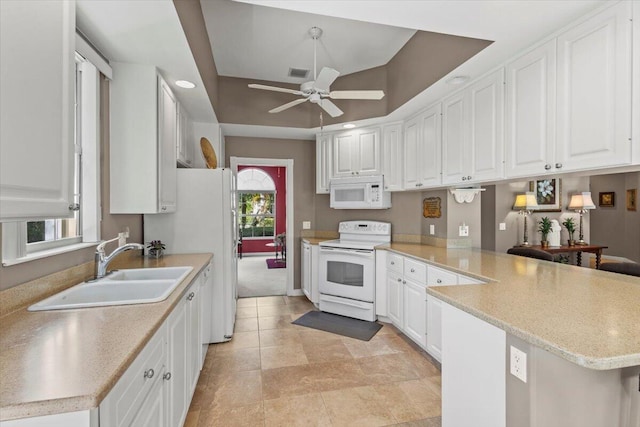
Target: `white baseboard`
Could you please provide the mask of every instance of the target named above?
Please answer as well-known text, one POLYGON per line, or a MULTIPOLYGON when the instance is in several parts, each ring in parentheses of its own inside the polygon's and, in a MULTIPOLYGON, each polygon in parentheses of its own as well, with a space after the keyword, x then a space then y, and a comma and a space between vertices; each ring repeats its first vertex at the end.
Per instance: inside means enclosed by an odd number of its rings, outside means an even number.
POLYGON ((304 294, 302 290, 303 289, 292 289, 294 290, 289 290, 287 293, 288 296, 303 296, 304 294))

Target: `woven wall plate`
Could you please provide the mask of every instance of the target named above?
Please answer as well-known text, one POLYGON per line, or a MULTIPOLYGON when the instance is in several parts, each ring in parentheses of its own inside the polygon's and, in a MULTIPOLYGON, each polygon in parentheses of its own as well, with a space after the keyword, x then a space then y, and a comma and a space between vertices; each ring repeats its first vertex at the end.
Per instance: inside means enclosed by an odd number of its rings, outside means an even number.
POLYGON ((215 151, 208 139, 203 136, 200 140, 200 144, 207 168, 212 169, 217 168, 217 159, 215 151))

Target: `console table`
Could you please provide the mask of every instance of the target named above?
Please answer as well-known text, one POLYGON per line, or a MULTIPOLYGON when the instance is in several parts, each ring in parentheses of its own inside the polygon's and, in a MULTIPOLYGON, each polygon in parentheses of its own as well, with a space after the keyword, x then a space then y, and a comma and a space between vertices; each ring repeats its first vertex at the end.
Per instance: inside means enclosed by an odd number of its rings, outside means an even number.
POLYGON ((596 269, 598 269, 601 261, 602 250, 608 248, 607 246, 589 245, 562 246, 556 247, 543 247, 539 245, 531 246, 531 247, 537 249, 553 254, 560 253, 566 253, 577 252, 577 265, 581 267, 582 257, 582 252, 593 253, 596 255, 596 269))

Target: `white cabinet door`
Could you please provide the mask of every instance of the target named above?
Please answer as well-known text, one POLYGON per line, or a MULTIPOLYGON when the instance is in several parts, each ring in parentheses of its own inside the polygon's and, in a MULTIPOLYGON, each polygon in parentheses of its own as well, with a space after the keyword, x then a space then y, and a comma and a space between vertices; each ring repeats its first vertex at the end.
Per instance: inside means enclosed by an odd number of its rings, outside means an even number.
POLYGON ((504 83, 503 68, 473 83, 467 88, 443 101, 442 144, 442 183, 447 184, 454 184, 485 181, 503 177, 503 130, 504 114, 503 89, 504 83))
POLYGON ((189 402, 195 390, 201 367, 201 332, 202 324, 201 319, 202 301, 201 288, 200 284, 201 278, 198 278, 187 293, 188 309, 189 337, 188 350, 188 378, 189 382, 187 391, 186 401, 189 402))
POLYGON ((462 177, 462 181, 485 181, 503 177, 504 165, 504 146, 503 142, 504 110, 504 72, 502 68, 497 71, 471 85, 468 90, 469 98, 469 148, 466 152, 468 159, 468 176, 462 177))
POLYGON ((382 139, 383 161, 382 173, 384 177, 384 189, 387 191, 398 191, 403 189, 403 155, 402 132, 402 123, 385 125, 382 131, 382 139))
POLYGON ((419 153, 420 117, 416 117, 405 122, 404 127, 404 165, 403 184, 405 189, 412 189, 420 187, 420 174, 419 153))
POLYGON ((319 304, 319 282, 318 284, 319 276, 319 245, 311 245, 311 262, 310 266, 311 278, 310 284, 311 288, 311 302, 315 304, 319 304))
POLYGON ((466 178, 469 174, 467 155, 468 155, 468 102, 465 102, 467 92, 465 91, 456 94, 443 101, 442 136, 442 179, 444 184, 455 183, 462 182, 462 178, 466 178))
POLYGON ((356 173, 359 175, 376 175, 381 173, 380 150, 380 131, 377 127, 373 129, 363 129, 358 132, 357 143, 355 147, 356 151, 353 156, 356 160, 356 173))
POLYGON ((332 135, 323 134, 316 137, 316 194, 329 194, 329 182, 332 176, 332 142, 333 140, 332 135))
POLYGON ((387 278, 388 301, 387 312, 389 318, 396 327, 403 329, 403 285, 401 276, 389 271, 387 278))
POLYGON ((506 177, 529 177, 552 171, 555 164, 555 123, 556 91, 556 40, 554 39, 509 63, 506 68, 506 177))
POLYGON ((178 101, 177 103, 177 164, 181 167, 193 167, 193 146, 191 138, 191 124, 187 113, 183 106, 178 101))
POLYGON ((311 285, 311 279, 312 281, 311 272, 311 245, 302 241, 301 248, 301 272, 302 290, 306 297, 312 302, 311 285))
POLYGON ((189 346, 189 318, 186 296, 178 304, 170 316, 167 323, 168 341, 168 361, 166 370, 170 377, 165 388, 166 395, 167 409, 166 413, 168 426, 182 426, 186 417, 188 406, 187 394, 190 379, 188 373, 189 355, 190 351, 189 346))
POLYGON ((405 280, 403 289, 404 333, 420 346, 426 348, 426 297, 425 285, 421 285, 411 280, 405 280))
POLYGON ((156 380, 145 401, 131 423, 131 426, 142 427, 162 427, 167 426, 165 415, 166 403, 164 389, 166 380, 164 379, 165 371, 159 373, 163 376, 156 380))
POLYGON ((0 125, 0 220, 17 220, 33 218, 59 218, 72 216, 68 206, 73 202, 74 110, 74 88, 75 2, 57 1, 34 2, 0 1, 0 8, 0 125))
POLYGON ((557 155, 555 168, 557 172, 629 164, 631 160, 631 2, 621 2, 562 34, 558 37, 557 130, 557 155))
POLYGON ((440 184, 441 180, 441 153, 442 139, 441 123, 442 121, 441 104, 437 104, 426 111, 419 116, 420 124, 418 155, 414 161, 418 161, 417 168, 420 187, 427 187, 440 184))
POLYGON ((158 142, 159 146, 158 159, 158 166, 159 170, 158 177, 159 194, 158 207, 158 212, 174 212, 176 208, 177 189, 176 162, 177 128, 177 103, 170 89, 164 80, 158 78, 159 85, 158 114, 158 142))
POLYGON ((427 331, 426 338, 426 349, 434 358, 440 362, 442 362, 442 302, 438 299, 430 295, 427 295, 426 310, 427 317, 426 324, 427 331))
POLYGON ((354 147, 357 141, 357 136, 354 131, 334 136, 333 147, 333 172, 332 176, 334 178, 351 176, 355 174, 356 166, 356 162, 354 158, 354 147))
POLYGON ((442 116, 441 104, 437 104, 413 119, 405 123, 404 180, 405 189, 423 188, 439 184, 441 180, 441 153, 442 133, 441 128, 442 116))

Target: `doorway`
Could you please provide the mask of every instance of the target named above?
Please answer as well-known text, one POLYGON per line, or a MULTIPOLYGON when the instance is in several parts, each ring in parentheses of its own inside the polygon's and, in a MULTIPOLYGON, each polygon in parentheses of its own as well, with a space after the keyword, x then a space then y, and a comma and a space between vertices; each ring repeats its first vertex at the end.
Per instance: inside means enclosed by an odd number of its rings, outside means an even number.
POLYGON ((238 297, 246 297, 276 295, 293 295, 293 279, 295 256, 293 250, 285 250, 293 247, 293 159, 274 159, 231 157, 231 168, 238 178, 237 192, 238 196, 238 231, 240 238, 238 266, 238 297))

